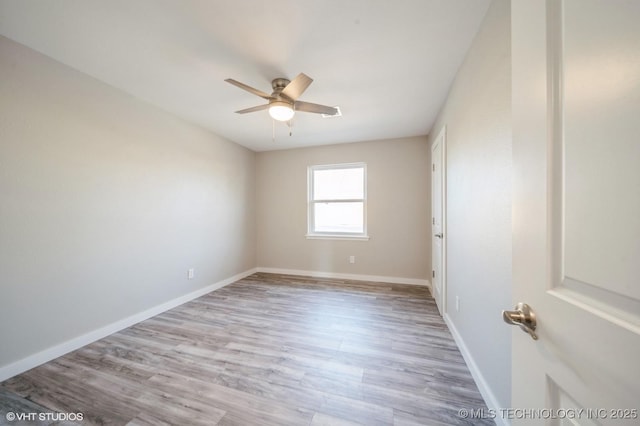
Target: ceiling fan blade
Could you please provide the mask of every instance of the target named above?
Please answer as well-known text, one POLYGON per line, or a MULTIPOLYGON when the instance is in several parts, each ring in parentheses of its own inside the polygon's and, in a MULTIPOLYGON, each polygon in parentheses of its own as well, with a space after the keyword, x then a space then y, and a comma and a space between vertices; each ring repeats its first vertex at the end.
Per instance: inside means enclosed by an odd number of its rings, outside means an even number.
POLYGON ((237 111, 236 112, 236 113, 241 114, 264 110, 268 108, 269 106, 269 104, 264 104, 266 105, 261 105, 245 109, 237 111))
POLYGON ((292 100, 297 100, 313 81, 314 80, 303 73, 301 73, 293 80, 282 90, 281 94, 292 100))
POLYGON ((335 115, 339 112, 337 108, 323 105, 300 101, 296 101, 294 105, 294 110, 299 111, 329 115, 335 115))
POLYGON ((237 81, 233 79, 229 78, 230 79, 225 79, 225 81, 240 88, 249 92, 253 94, 268 100, 272 97, 268 94, 245 84, 237 81))

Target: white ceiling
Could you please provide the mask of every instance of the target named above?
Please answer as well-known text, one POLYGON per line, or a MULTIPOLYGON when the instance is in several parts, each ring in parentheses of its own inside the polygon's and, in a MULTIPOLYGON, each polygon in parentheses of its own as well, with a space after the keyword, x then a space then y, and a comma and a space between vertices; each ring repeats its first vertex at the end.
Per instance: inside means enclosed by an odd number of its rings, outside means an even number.
POLYGON ((421 135, 428 133, 445 98, 448 90, 491 0, 201 0, 0 0, 0 34, 32 48, 128 93, 256 151, 421 135), (299 112, 295 118, 292 138, 282 123, 276 125, 276 141, 272 142, 272 122, 266 110, 239 116, 234 111, 266 102, 223 81, 232 78, 269 93, 271 80, 278 77, 294 78, 301 71, 315 80, 300 100, 341 107, 343 117, 324 119, 319 115, 299 112))

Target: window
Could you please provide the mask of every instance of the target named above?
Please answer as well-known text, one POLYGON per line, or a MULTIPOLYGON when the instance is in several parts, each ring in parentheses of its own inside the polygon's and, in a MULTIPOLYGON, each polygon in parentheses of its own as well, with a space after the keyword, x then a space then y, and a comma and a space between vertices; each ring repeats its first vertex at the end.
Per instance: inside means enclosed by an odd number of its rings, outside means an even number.
POLYGON ((310 166, 308 170, 308 238, 335 237, 368 239, 366 232, 366 165, 362 163, 351 163, 349 164, 325 165, 310 166))

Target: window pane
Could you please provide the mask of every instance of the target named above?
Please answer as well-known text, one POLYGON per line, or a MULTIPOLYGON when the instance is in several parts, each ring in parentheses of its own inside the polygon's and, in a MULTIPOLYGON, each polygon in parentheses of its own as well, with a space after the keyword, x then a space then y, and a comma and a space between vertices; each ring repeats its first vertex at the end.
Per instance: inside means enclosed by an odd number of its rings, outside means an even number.
POLYGON ((330 199, 334 200, 345 199, 364 199, 364 170, 361 166, 357 168, 334 169, 322 170, 314 170, 313 175, 313 190, 314 200, 325 200, 330 199))
POLYGON ((363 214, 363 202, 348 202, 346 203, 314 203, 315 228, 313 232, 341 233, 364 233, 363 214))

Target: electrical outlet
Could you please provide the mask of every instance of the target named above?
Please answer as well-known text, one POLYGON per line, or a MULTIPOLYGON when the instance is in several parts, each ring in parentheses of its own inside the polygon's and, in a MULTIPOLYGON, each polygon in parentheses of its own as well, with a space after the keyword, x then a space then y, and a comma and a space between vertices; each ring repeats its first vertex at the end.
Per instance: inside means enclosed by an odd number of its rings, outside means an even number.
POLYGON ((355 264, 355 256, 351 255, 349 258, 349 263, 351 264, 355 264))
POLYGON ((457 312, 459 312, 460 308, 460 301, 458 296, 456 296, 455 301, 455 307, 457 312))
POLYGON ((194 268, 190 268, 189 270, 188 268, 188 279, 190 280, 194 278, 194 268))

